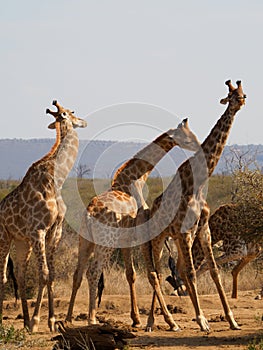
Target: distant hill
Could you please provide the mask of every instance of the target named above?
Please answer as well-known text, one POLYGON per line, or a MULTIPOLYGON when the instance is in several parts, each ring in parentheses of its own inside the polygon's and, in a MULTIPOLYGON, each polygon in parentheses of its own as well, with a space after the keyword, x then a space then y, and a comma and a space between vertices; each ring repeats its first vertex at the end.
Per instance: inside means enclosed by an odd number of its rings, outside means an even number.
MULTIPOLYGON (((137 152, 146 145, 142 143, 128 142, 102 141, 95 141, 81 140, 80 143, 78 159, 75 164, 76 168, 80 165, 88 167, 90 170, 87 177, 102 178, 110 178, 117 168, 125 161, 130 158, 137 152)), ((54 139, 32 139, 28 140, 20 139, 0 139, 0 179, 21 179, 25 174, 29 166, 48 152, 54 143, 54 139)), ((234 161, 235 163, 240 159, 246 159, 250 163, 255 160, 261 169, 263 169, 263 145, 251 145, 243 146, 235 145, 230 147, 226 147, 218 165, 216 169, 216 173, 223 173, 229 171, 234 161)), ((159 163, 157 168, 152 173, 153 176, 170 176, 174 173, 176 169, 191 153, 176 147, 159 163)), ((70 175, 75 176, 76 172, 72 171, 70 175)))

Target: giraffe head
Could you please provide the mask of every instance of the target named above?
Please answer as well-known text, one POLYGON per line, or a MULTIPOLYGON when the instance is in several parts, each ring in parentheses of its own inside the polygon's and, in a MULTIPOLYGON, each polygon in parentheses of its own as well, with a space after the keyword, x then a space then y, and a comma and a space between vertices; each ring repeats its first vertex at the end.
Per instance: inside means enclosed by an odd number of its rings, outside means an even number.
POLYGON ((188 123, 188 118, 185 118, 177 127, 176 129, 171 129, 167 131, 167 134, 170 139, 172 138, 175 145, 177 145, 182 148, 191 151, 197 151, 200 147, 200 143, 198 139, 194 133, 190 130, 188 123))
POLYGON ((246 96, 243 92, 242 86, 241 85, 241 81, 237 81, 236 84, 237 84, 237 88, 236 88, 232 85, 231 80, 228 80, 224 83, 228 86, 229 90, 228 96, 225 98, 221 99, 220 103, 222 104, 226 104, 229 103, 229 107, 233 108, 234 110, 238 110, 245 104, 245 100, 246 96))
POLYGON ((86 127, 88 123, 84 120, 73 115, 75 113, 74 112, 64 108, 55 100, 54 100, 52 104, 57 107, 57 111, 55 112, 48 109, 46 109, 46 113, 53 115, 55 117, 56 121, 52 123, 48 126, 48 128, 53 129, 55 128, 55 123, 58 122, 65 122, 69 128, 86 127))

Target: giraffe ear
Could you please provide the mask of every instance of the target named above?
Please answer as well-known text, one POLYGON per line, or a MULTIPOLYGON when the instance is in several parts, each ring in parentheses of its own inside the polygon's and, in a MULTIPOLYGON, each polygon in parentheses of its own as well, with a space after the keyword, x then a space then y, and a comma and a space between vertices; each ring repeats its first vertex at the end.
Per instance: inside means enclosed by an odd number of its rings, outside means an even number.
POLYGON ((179 123, 177 128, 181 128, 185 127, 189 128, 188 123, 188 118, 185 118, 185 120, 184 118, 180 124, 179 123))
POLYGON ((182 122, 184 126, 185 127, 189 128, 188 119, 189 118, 185 118, 185 120, 184 118, 182 122))
POLYGON ((56 127, 55 126, 55 122, 54 122, 48 125, 49 130, 50 129, 55 129, 56 127))

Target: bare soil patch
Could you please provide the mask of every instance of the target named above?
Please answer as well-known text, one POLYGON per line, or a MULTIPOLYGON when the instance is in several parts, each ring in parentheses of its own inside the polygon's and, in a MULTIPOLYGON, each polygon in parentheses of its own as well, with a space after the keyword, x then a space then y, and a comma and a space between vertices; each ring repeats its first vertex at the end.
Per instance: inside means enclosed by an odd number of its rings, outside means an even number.
MULTIPOLYGON (((201 332, 194 319, 195 317, 193 308, 189 297, 166 296, 166 302, 175 313, 173 315, 175 320, 182 329, 178 332, 170 332, 162 316, 157 309, 156 322, 156 327, 154 331, 150 333, 146 333, 143 329, 131 329, 136 337, 130 340, 130 345, 129 349, 156 349, 160 350, 183 349, 213 350, 224 349, 239 350, 248 348, 248 344, 257 339, 263 338, 263 300, 255 300, 256 291, 239 292, 239 297, 236 301, 228 297, 232 310, 237 321, 241 327, 241 331, 233 331, 229 329, 228 323, 224 320, 222 307, 218 295, 206 295, 200 297, 202 309, 211 326, 211 332, 208 334, 201 332)), ((98 317, 100 321, 118 322, 118 326, 124 329, 128 329, 131 323, 129 312, 129 295, 104 295, 102 304, 98 311, 98 317)), ((38 332, 32 335, 28 334, 25 341, 19 345, 19 349, 51 350, 54 346, 54 341, 51 341, 52 336, 57 334, 50 334, 47 325, 47 303, 45 299, 42 308, 42 317, 40 326, 38 332)), ((24 322, 18 317, 21 312, 20 307, 16 309, 12 301, 5 301, 4 317, 5 315, 4 326, 12 324, 16 328, 22 328, 24 322)), ((79 296, 75 305, 73 325, 77 327, 87 325, 87 314, 88 302, 87 298, 79 296)), ((141 311, 141 317, 143 325, 146 325, 147 313, 150 307, 151 295, 139 295, 139 307, 141 311)), ((57 320, 64 320, 67 311, 68 299, 56 299, 56 310, 57 320)), ((1 350, 5 349, 9 350, 18 348, 18 346, 10 344, 0 345, 1 350)))

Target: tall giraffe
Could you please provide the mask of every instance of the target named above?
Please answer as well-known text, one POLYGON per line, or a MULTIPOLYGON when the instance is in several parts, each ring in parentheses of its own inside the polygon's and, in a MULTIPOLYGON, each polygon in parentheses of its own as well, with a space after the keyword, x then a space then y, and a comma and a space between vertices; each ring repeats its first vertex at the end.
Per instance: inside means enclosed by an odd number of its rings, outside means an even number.
POLYGON ((74 116, 71 111, 60 106, 56 100, 52 102, 57 108, 56 113, 47 109, 46 112, 54 116, 56 121, 49 125, 50 130, 56 128, 56 141, 49 153, 39 160, 31 165, 19 186, 6 196, 0 203, 0 307, 1 323, 2 316, 4 293, 4 285, 6 281, 6 270, 11 242, 13 241, 16 247, 17 279, 20 292, 24 321, 24 326, 33 331, 37 331, 40 320, 40 311, 45 285, 48 290, 49 309, 48 324, 51 331, 55 331, 55 323, 53 303, 54 263, 54 254, 62 234, 62 222, 65 214, 66 208, 61 195, 61 189, 64 182, 75 161, 78 150, 78 137, 74 127, 86 127, 87 122, 74 116), (26 294, 25 273, 32 249, 37 257, 39 272, 39 287, 37 299, 33 315, 30 322, 26 294))
MULTIPOLYGON (((226 83, 229 89, 228 96, 220 101, 223 104, 228 104, 227 108, 224 113, 213 128, 208 136, 202 144, 200 150, 192 157, 180 166, 173 180, 161 196, 154 201, 153 205, 148 214, 148 231, 154 231, 159 226, 160 234, 151 241, 143 245, 143 250, 147 263, 148 277, 154 289, 154 293, 151 312, 148 321, 147 327, 152 328, 154 323, 153 311, 155 303, 155 296, 160 297, 160 293, 159 282, 157 273, 161 272, 159 262, 164 240, 167 236, 171 236, 175 241, 178 251, 179 267, 179 271, 185 283, 196 313, 196 320, 202 331, 209 331, 209 325, 201 310, 197 291, 196 278, 191 249, 195 235, 199 224, 198 238, 209 266, 211 275, 216 285, 224 310, 227 319, 230 325, 231 329, 239 329, 238 325, 234 319, 224 292, 212 250, 211 243, 211 236, 208 222, 210 210, 204 196, 207 181, 212 174, 216 166, 224 148, 229 133, 236 114, 245 103, 245 96, 242 89, 241 82, 237 80, 237 89, 232 85, 230 79, 226 83), (151 252, 154 255, 152 260, 151 252)), ((170 327, 175 327, 169 323, 170 327)))
MULTIPOLYGON (((109 220, 109 226, 112 225, 118 226, 119 222, 130 216, 134 217, 141 206, 144 210, 148 207, 144 200, 142 192, 143 187, 149 175, 153 168, 167 152, 175 146, 179 146, 192 151, 196 151, 200 146, 198 139, 191 131, 188 125, 188 120, 184 119, 176 129, 171 129, 164 133, 140 151, 132 158, 123 164, 116 172, 113 178, 112 185, 110 190, 92 199, 88 209, 88 215, 103 216, 106 210, 107 212, 105 220, 109 220), (126 206, 126 202, 131 205, 126 206)), ((88 240, 85 233, 86 227, 86 219, 84 216, 79 237, 79 247, 77 267, 74 274, 73 281, 72 292, 67 315, 66 320, 71 322, 74 303, 76 297, 77 291, 81 284, 83 274, 87 267, 89 258, 92 252, 97 249, 96 244, 88 240)), ((135 289, 135 272, 131 255, 131 250, 123 247, 122 251, 126 266, 127 264, 126 274, 130 289, 131 301, 131 316, 134 326, 138 326, 141 324, 137 305, 135 289)), ((103 265, 104 254, 108 255, 108 250, 113 248, 101 247, 102 252, 99 258, 103 265)), ((90 323, 95 323, 95 310, 90 306, 90 314, 94 315, 90 319, 90 323)), ((97 274, 90 285, 90 288, 97 287, 97 274)), ((92 299, 96 292, 93 290, 90 304, 95 306, 95 300, 92 299)), ((110 228, 105 225, 104 229, 110 228)))
MULTIPOLYGON (((238 261, 236 265, 232 270, 232 298, 237 298, 237 294, 238 276, 241 270, 250 262, 258 257, 262 252, 262 245, 258 243, 249 240, 249 232, 251 229, 248 225, 248 219, 246 215, 242 215, 243 211, 242 204, 227 204, 219 207, 209 218, 209 225, 211 233, 212 245, 222 241, 221 249, 223 253, 220 257, 215 258, 217 265, 221 265, 233 261, 238 261), (246 232, 248 237, 246 240, 246 232)), ((197 277, 207 270, 209 267, 204 259, 204 255, 199 242, 196 238, 192 248, 193 259, 197 272, 197 277)), ((262 218, 262 210, 259 209, 257 216, 262 218)))
MULTIPOLYGON (((106 204, 112 204, 114 198, 105 198, 99 196, 90 202, 83 220, 80 234, 97 243, 94 250, 93 259, 89 261, 89 266, 87 272, 90 290, 89 321, 95 323, 95 311, 96 289, 100 274, 110 257, 115 246, 126 243, 126 247, 139 237, 145 241, 157 236, 153 241, 142 245, 143 253, 145 257, 149 279, 160 304, 164 318, 172 330, 179 329, 168 310, 160 288, 158 277, 152 262, 152 252, 157 260, 165 237, 170 235, 176 240, 179 253, 183 259, 180 268, 181 274, 185 281, 195 309, 197 322, 203 331, 209 331, 209 325, 200 308, 196 285, 196 279, 191 252, 192 241, 199 222, 201 228, 199 236, 205 255, 209 262, 211 274, 215 282, 228 320, 232 329, 239 329, 228 304, 218 273, 214 259, 210 239, 210 233, 208 224, 209 208, 205 200, 204 193, 208 179, 211 175, 222 153, 236 113, 244 105, 245 100, 240 81, 237 82, 238 87, 234 88, 230 81, 226 81, 230 91, 227 97, 220 102, 228 105, 227 109, 210 133, 199 151, 179 168, 172 181, 162 195, 155 200, 153 207, 149 210, 139 210, 135 218, 136 211, 132 212, 128 209, 130 197, 123 196, 117 212, 112 211, 112 207, 106 204), (130 212, 129 230, 122 230, 127 228, 127 215, 122 217, 118 213, 130 212)), ((149 330, 153 325, 153 321, 149 317, 148 324, 149 330)))

